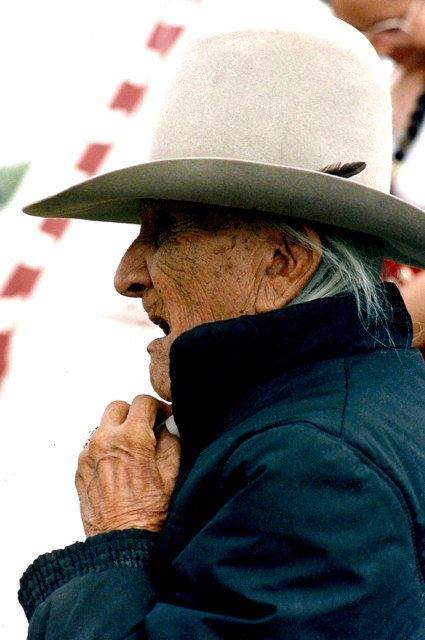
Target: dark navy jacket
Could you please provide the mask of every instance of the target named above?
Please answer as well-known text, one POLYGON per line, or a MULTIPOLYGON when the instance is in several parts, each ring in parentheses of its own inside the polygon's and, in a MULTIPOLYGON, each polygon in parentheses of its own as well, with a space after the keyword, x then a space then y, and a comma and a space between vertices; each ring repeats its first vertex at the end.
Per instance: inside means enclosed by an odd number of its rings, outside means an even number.
POLYGON ((349 295, 292 306, 266 314, 203 325, 180 336, 171 349, 171 372, 174 416, 181 433, 183 452, 181 476, 172 498, 169 516, 161 534, 131 530, 100 535, 38 559, 27 571, 21 583, 20 599, 30 619, 30 640, 200 639, 373 640, 419 640, 425 638, 425 365, 418 351, 410 348, 410 321, 395 287, 386 286, 394 309, 389 334, 385 325, 366 330, 358 319, 356 305, 349 295))

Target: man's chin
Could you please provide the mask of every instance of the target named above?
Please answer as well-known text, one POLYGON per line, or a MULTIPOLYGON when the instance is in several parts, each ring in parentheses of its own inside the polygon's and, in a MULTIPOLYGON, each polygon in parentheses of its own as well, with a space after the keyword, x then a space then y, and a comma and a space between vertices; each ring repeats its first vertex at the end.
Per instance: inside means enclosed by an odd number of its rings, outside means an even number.
POLYGON ((171 403, 171 395, 169 371, 169 351, 171 344, 168 336, 165 337, 156 339, 148 345, 147 350, 151 357, 150 368, 150 377, 152 386, 157 394, 164 400, 171 403))

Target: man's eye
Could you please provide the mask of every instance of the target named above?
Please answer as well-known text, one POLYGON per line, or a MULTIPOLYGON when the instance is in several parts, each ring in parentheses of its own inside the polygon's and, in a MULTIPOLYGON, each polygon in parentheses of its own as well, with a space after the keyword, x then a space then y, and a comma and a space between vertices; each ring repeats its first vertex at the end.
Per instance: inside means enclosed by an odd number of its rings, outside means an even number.
POLYGON ((157 217, 155 221, 154 234, 154 240, 156 245, 158 245, 166 239, 172 232, 176 222, 175 218, 166 212, 160 212, 157 217))

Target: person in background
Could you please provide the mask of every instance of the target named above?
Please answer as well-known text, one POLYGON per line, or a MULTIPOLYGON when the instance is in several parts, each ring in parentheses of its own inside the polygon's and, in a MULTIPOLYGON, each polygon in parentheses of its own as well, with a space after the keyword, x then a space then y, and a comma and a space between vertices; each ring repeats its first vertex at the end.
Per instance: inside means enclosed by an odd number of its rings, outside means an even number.
MULTIPOLYGON (((165 334, 149 344, 151 383, 162 401, 147 395, 108 404, 99 426, 80 455, 76 479, 86 540, 41 556, 24 572, 19 597, 29 620, 29 640, 349 640, 422 640, 425 636, 425 365, 418 351, 410 347, 413 327, 396 285, 379 281, 384 257, 425 268, 425 212, 389 194, 391 166, 391 100, 379 57, 365 37, 343 21, 330 17, 276 29, 248 29, 207 36, 189 44, 175 72, 156 125, 148 162, 97 177, 25 208, 26 213, 47 217, 69 217, 136 224, 141 228, 116 269, 115 286, 121 295, 140 299, 150 318, 165 334), (167 431, 171 412, 180 437, 167 431)), ((81 286, 97 287, 89 272, 81 286)))
MULTIPOLYGON (((393 155, 392 193, 408 200, 421 207, 425 207, 425 181, 424 177, 425 155, 425 0, 328 0, 336 16, 357 28, 367 36, 381 57, 390 58, 394 61, 391 83, 394 146, 393 155)), ((412 317, 414 328, 413 345, 419 347, 425 359, 425 274, 417 269, 387 262, 387 277, 397 282, 412 317)))

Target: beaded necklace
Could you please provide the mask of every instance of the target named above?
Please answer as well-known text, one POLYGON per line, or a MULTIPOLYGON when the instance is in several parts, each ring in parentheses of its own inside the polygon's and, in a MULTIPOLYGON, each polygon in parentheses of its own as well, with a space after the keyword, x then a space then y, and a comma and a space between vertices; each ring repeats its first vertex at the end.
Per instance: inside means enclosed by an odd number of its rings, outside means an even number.
MULTIPOLYGON (((418 97, 416 108, 411 116, 409 125, 406 129, 401 139, 397 149, 393 155, 392 178, 392 184, 397 177, 399 167, 404 158, 407 151, 410 145, 415 138, 421 125, 425 115, 425 91, 418 97)), ((386 276, 387 278, 400 284, 404 283, 411 279, 413 275, 421 270, 403 265, 398 265, 389 261, 385 261, 386 265, 386 276)), ((423 354, 425 360, 425 351, 423 354)))
POLYGON ((415 138, 417 134, 425 115, 425 92, 423 92, 418 99, 415 111, 411 114, 410 122, 402 137, 399 145, 393 156, 394 161, 398 163, 402 162, 410 145, 415 138))

